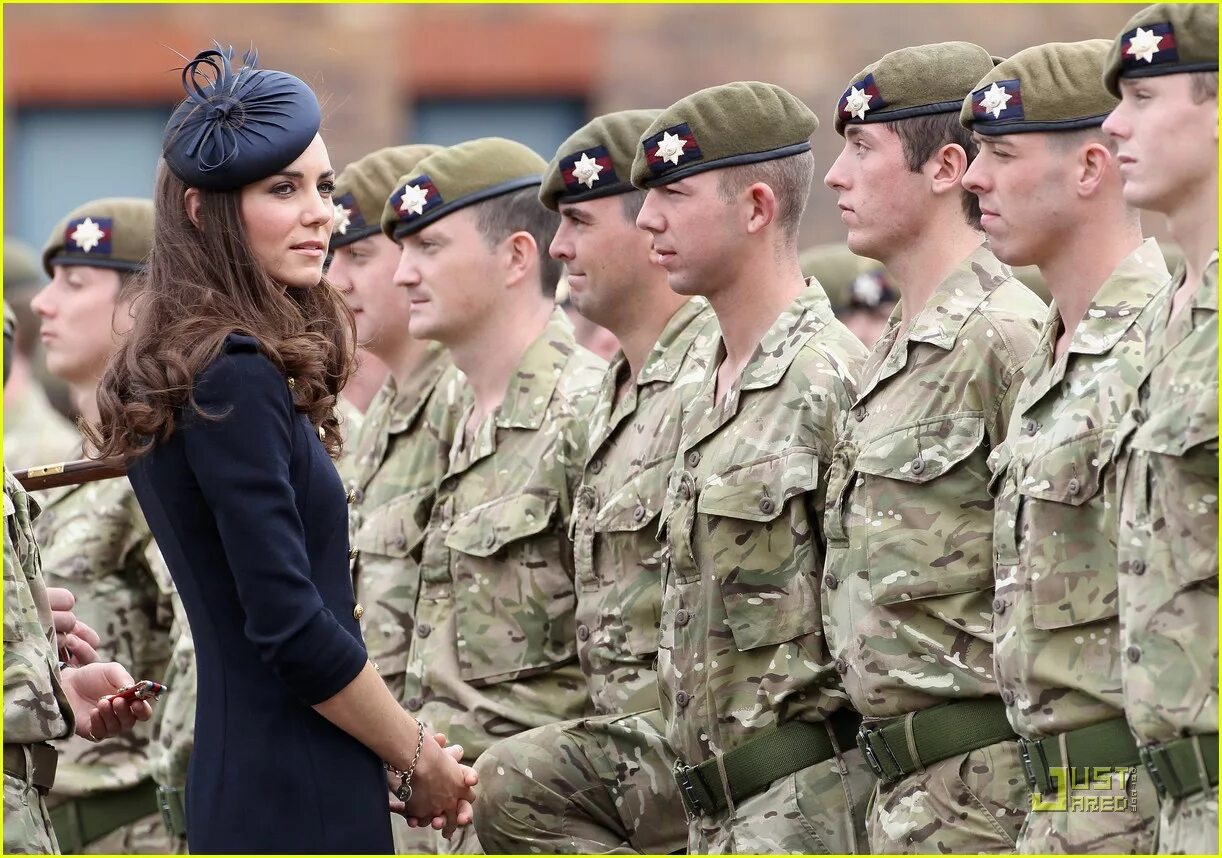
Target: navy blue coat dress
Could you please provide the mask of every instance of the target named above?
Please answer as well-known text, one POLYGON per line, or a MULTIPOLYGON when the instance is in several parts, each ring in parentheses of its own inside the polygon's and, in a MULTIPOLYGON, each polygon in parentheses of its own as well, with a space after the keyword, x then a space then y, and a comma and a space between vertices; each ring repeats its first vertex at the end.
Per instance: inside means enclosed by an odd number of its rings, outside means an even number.
POLYGON ((198 668, 196 733, 186 792, 189 849, 194 853, 389 853, 393 851, 385 773, 378 756, 310 708, 346 687, 368 660, 354 611, 356 601, 349 572, 345 493, 334 466, 307 417, 295 411, 287 381, 250 337, 234 334, 227 338, 220 355, 196 380, 195 399, 207 413, 225 415, 210 421, 185 408, 172 436, 129 468, 130 481, 179 591, 194 635, 198 668))

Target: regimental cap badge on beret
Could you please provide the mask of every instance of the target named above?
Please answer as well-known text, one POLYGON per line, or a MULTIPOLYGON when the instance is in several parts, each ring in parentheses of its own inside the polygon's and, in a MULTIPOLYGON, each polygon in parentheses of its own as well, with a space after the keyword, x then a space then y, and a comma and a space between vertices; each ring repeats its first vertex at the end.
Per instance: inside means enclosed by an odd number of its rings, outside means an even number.
POLYGON ((966 127, 984 135, 1000 135, 1016 133, 1068 131, 1101 125, 1118 102, 1102 85, 1102 71, 1109 44, 1106 40, 1097 39, 1071 43, 1050 43, 1026 49, 1001 62, 980 80, 961 106, 960 121, 966 127))
POLYGON ((810 137, 819 125, 813 112, 797 98, 779 86, 761 82, 743 81, 705 89, 684 98, 662 111, 641 136, 632 167, 631 182, 639 188, 648 188, 672 182, 703 171, 782 158, 810 151, 810 137))
POLYGON ((409 144, 379 149, 347 165, 336 179, 333 200, 335 207, 331 244, 333 250, 356 242, 381 232, 381 214, 389 195, 405 190, 398 180, 427 156, 441 150, 442 147, 425 144, 409 144), (368 213, 376 213, 371 222, 368 213))
POLYGON ((1121 34, 1112 44, 1105 66, 1104 83, 1112 94, 1119 96, 1119 78, 1156 76, 1169 74, 1217 70, 1217 6, 1212 3, 1196 4, 1156 4, 1142 10, 1130 20, 1121 34))
POLYGON ((906 47, 886 54, 854 76, 838 101, 834 122, 837 133, 843 135, 850 124, 888 122, 928 115, 958 112, 965 97, 977 82, 994 67, 994 60, 984 48, 970 42, 954 41, 906 47))
POLYGON ((641 136, 661 111, 656 109, 619 111, 597 117, 575 132, 558 147, 556 155, 549 164, 539 192, 539 201, 546 207, 556 211, 561 203, 573 203, 633 191, 634 187, 629 180, 635 155, 641 136))
POLYGON ((396 188, 384 205, 380 224, 384 234, 397 241, 464 207, 518 190, 539 185, 548 163, 523 144, 502 138, 481 138, 439 150, 422 159, 415 167, 396 182, 396 188))
POLYGON ((128 271, 140 270, 145 264, 152 247, 153 225, 153 205, 150 200, 135 198, 108 198, 92 201, 76 208, 57 224, 44 246, 42 256, 43 267, 48 276, 53 276, 53 265, 82 265, 128 271))
POLYGON ((167 165, 176 176, 190 186, 213 191, 232 191, 271 175, 291 163, 307 149, 320 128, 321 112, 316 96, 306 84, 289 73, 257 68, 257 52, 252 49, 244 55, 243 64, 234 71, 232 46, 223 50, 218 43, 214 50, 202 51, 182 69, 182 83, 187 97, 173 113, 163 134, 162 149, 167 165))

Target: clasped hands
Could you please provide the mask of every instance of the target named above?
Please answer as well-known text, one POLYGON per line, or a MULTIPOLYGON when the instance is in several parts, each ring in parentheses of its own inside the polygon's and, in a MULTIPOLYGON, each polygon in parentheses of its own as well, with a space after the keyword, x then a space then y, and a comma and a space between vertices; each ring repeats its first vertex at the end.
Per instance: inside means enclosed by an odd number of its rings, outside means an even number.
POLYGON ((406 804, 393 795, 399 786, 399 776, 388 772, 391 811, 402 815, 411 827, 431 827, 440 831, 448 840, 458 827, 470 824, 473 818, 472 803, 477 799, 474 788, 479 779, 473 768, 461 764, 463 750, 461 745, 448 745, 444 734, 431 732, 426 730, 419 760, 411 779, 412 795, 406 804))

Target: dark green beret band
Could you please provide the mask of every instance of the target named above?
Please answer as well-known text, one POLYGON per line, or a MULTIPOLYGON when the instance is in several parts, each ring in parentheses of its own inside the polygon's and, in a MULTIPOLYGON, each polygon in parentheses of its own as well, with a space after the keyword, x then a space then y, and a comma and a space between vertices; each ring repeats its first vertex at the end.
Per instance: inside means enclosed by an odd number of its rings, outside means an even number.
POLYGON ((651 123, 642 136, 633 161, 631 181, 637 188, 648 188, 669 183, 703 171, 782 158, 811 150, 810 137, 819 125, 815 114, 797 98, 779 86, 758 82, 736 82, 702 90, 686 97, 665 110, 651 123))
POLYGON ((1218 9, 1214 3, 1188 4, 1165 4, 1159 3, 1143 9, 1132 18, 1112 44, 1105 63, 1104 82, 1109 92, 1119 97, 1119 79, 1217 70, 1218 9))
POLYGON ((835 130, 842 135, 847 124, 885 122, 941 113, 958 113, 963 100, 980 78, 990 72, 995 64, 994 58, 982 47, 968 42, 946 42, 905 48, 889 53, 854 76, 838 102, 835 114, 835 130))
POLYGON ((464 142, 441 150, 426 157, 395 183, 395 189, 386 201, 381 218, 381 227, 385 235, 397 241, 464 207, 521 189, 540 185, 547 163, 529 148, 515 141, 493 137, 464 142))
POLYGON ((43 248, 42 259, 43 268, 48 276, 53 276, 53 265, 78 265, 126 271, 137 271, 143 268, 152 249, 154 213, 152 200, 134 198, 104 198, 87 203, 74 209, 55 226, 43 248))
POLYGON ((1000 135, 1016 133, 1069 131, 1101 125, 1119 102, 1102 84, 1103 64, 1110 45, 1107 40, 1097 39, 1071 43, 1050 43, 1025 49, 999 64, 980 80, 961 105, 960 120, 965 127, 983 135, 1000 135))

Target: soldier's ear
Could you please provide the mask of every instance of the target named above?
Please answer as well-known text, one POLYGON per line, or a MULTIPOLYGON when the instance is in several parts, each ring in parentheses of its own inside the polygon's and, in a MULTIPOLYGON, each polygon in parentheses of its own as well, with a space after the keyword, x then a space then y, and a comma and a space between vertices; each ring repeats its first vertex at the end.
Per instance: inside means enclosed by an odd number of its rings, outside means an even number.
POLYGON ((202 199, 199 189, 192 187, 188 187, 184 194, 184 207, 188 218, 197 229, 201 229, 201 219, 200 215, 202 203, 202 199))

